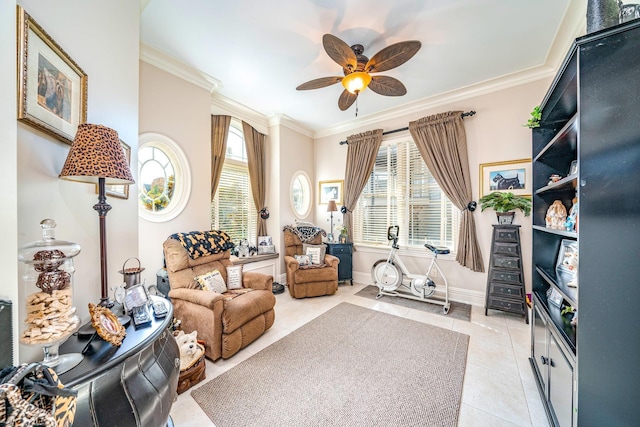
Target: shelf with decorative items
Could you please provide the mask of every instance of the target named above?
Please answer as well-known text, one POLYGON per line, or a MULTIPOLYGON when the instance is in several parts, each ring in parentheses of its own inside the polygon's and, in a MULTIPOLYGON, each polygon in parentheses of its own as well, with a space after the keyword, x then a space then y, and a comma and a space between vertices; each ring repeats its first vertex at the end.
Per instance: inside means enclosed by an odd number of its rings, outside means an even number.
POLYGON ((637 254, 640 250, 640 240, 634 231, 640 227, 639 145, 630 142, 640 140, 640 129, 637 125, 640 102, 636 96, 637 83, 629 86, 640 64, 640 19, 576 39, 540 107, 540 126, 532 130, 533 185, 532 198, 532 291, 533 315, 531 365, 551 425, 572 426, 585 424, 606 425, 614 413, 617 424, 634 425, 640 417, 640 408, 632 404, 640 397, 629 369, 636 361, 640 340, 627 329, 637 309, 638 287, 629 285, 637 281, 637 254), (596 390, 608 390, 604 400, 596 390))

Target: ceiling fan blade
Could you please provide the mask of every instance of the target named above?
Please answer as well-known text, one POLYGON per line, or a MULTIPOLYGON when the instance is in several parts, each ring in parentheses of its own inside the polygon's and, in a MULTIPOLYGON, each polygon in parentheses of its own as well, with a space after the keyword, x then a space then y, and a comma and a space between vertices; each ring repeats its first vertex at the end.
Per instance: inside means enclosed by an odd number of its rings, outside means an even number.
POLYGON ((330 34, 325 34, 322 39, 324 48, 330 58, 334 60, 340 66, 347 69, 355 70, 357 65, 357 58, 350 46, 340 39, 330 34))
POLYGON ((383 49, 374 55, 368 62, 365 67, 365 71, 370 72, 382 72, 392 69, 401 65, 414 56, 421 47, 421 41, 406 41, 393 44, 383 49))
POLYGON ((371 81, 368 86, 371 90, 381 95, 388 96, 401 96, 407 93, 406 87, 398 80, 392 77, 386 76, 373 76, 371 81))
POLYGON ((341 111, 345 111, 346 110, 354 103, 357 98, 357 95, 351 93, 345 89, 340 96, 338 102, 339 107, 341 111))
POLYGON ((342 81, 343 77, 323 77, 306 82, 296 87, 296 90, 308 90, 321 88, 329 86, 342 81))

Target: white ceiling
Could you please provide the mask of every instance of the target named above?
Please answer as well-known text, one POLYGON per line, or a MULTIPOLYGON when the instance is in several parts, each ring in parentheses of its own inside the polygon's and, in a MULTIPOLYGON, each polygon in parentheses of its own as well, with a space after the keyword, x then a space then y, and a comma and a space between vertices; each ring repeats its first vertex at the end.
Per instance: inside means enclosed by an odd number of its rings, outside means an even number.
POLYGON ((313 132, 349 123, 425 101, 444 93, 485 83, 511 79, 521 80, 552 71, 557 67, 584 20, 585 0, 386 0, 141 0, 140 42, 221 82, 215 93, 252 109, 266 116, 285 115, 313 132), (419 40, 423 46, 414 57, 400 67, 380 74, 394 77, 405 83, 408 93, 401 97, 385 97, 366 89, 358 100, 359 119, 355 118, 355 104, 347 111, 339 111, 337 101, 343 89, 340 84, 309 91, 295 91, 299 84, 320 77, 342 75, 341 67, 331 60, 322 47, 321 39, 324 33, 331 33, 349 44, 362 44, 368 58, 390 44, 407 40, 419 40))

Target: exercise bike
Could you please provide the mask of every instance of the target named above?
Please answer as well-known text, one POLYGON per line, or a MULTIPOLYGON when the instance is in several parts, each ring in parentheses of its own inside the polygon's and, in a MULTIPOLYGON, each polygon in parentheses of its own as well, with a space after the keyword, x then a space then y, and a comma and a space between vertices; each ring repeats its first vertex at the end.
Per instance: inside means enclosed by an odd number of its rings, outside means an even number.
POLYGON ((438 255, 451 253, 448 248, 434 246, 427 244, 423 245, 434 254, 425 275, 418 275, 410 273, 405 265, 399 257, 397 253, 399 249, 398 243, 399 225, 388 227, 387 239, 392 242, 391 249, 387 259, 381 259, 375 262, 371 269, 371 273, 374 284, 380 289, 376 299, 380 298, 384 295, 395 296, 442 305, 444 314, 448 314, 450 307, 447 279, 437 262, 438 255), (444 300, 434 297, 436 286, 430 275, 435 267, 444 281, 444 300))

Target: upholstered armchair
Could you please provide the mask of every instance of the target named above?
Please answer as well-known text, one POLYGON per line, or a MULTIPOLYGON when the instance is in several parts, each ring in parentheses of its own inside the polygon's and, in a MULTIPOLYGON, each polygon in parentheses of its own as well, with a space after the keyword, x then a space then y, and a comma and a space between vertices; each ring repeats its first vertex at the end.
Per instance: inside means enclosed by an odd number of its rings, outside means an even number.
POLYGON ((295 256, 303 255, 303 245, 323 245, 322 236, 326 233, 321 229, 315 227, 293 226, 286 226, 283 231, 284 235, 286 276, 287 284, 290 295, 295 298, 300 298, 330 295, 334 294, 338 288, 338 269, 339 259, 334 256, 325 254, 323 261, 320 265, 301 265, 295 256))
POLYGON ((182 322, 182 328, 186 333, 198 330, 198 339, 205 340, 205 355, 214 361, 220 358, 228 358, 255 340, 273 325, 275 317, 274 308, 276 300, 272 292, 273 277, 258 272, 242 272, 242 289, 229 290, 223 293, 200 289, 196 277, 217 270, 226 283, 227 275, 226 267, 231 265, 229 248, 220 252, 192 258, 183 244, 174 238, 169 238, 164 242, 163 247, 170 287, 169 296, 174 306, 174 316, 182 322))

